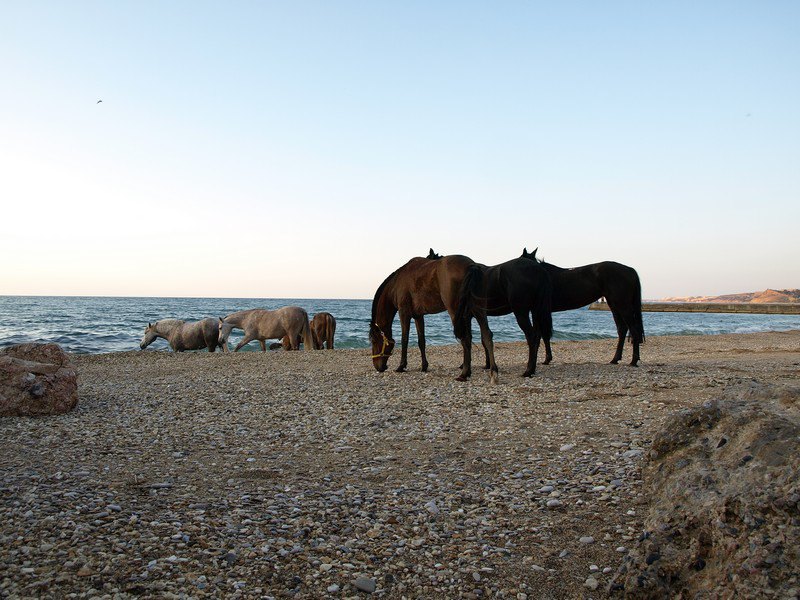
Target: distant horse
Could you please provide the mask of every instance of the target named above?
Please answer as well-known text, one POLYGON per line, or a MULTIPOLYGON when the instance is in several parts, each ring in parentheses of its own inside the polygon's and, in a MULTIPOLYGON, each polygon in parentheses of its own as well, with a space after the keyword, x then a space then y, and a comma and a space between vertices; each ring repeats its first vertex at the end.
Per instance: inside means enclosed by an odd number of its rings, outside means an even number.
MULTIPOLYGON (((551 300, 552 288, 549 275, 539 264, 526 259, 518 258, 498 265, 489 267, 478 264, 471 266, 466 274, 460 294, 459 307, 454 323, 456 336, 471 347, 471 319, 474 315, 479 321, 487 316, 499 316, 513 313, 526 338, 529 351, 528 363, 523 376, 530 377, 535 373, 538 348, 542 337, 548 345, 552 332, 551 300)), ((493 344, 489 335, 487 352, 491 370, 490 378, 496 380, 498 370, 494 357, 493 344)), ((469 370, 470 352, 465 352, 466 369, 469 370)))
MULTIPOLYGON (((315 350, 322 350, 326 344, 328 349, 334 349, 334 337, 336 326, 336 320, 329 312, 319 312, 309 321, 315 350)), ((280 347, 287 351, 292 349, 291 341, 288 335, 283 337, 280 344, 271 344, 269 349, 276 349, 280 347)), ((297 340, 295 346, 299 346, 301 336, 297 336, 297 340)))
POLYGON ((219 319, 218 327, 219 331, 219 339, 226 344, 232 329, 239 328, 244 330, 244 337, 237 345, 234 351, 238 351, 252 340, 258 340, 261 346, 262 351, 266 351, 265 339, 280 339, 287 335, 292 342, 292 350, 298 349, 298 341, 302 335, 305 350, 311 350, 313 346, 312 336, 306 311, 300 307, 288 306, 276 310, 254 309, 239 311, 219 319))
POLYGON ((207 348, 209 352, 214 352, 218 345, 224 351, 228 350, 227 345, 219 339, 219 331, 215 318, 207 318, 202 320, 188 323, 178 319, 168 319, 160 320, 147 326, 139 348, 144 349, 159 337, 167 340, 172 350, 178 352, 207 348))
POLYGON ((336 321, 332 314, 325 312, 321 312, 314 315, 310 323, 311 330, 315 349, 323 349, 324 344, 329 350, 334 348, 334 338, 336 327, 336 321))
MULTIPOLYGON (((372 347, 372 358, 375 369, 380 372, 385 371, 395 344, 392 334, 392 323, 395 316, 399 311, 402 350, 400 363, 396 370, 401 373, 407 369, 407 355, 411 319, 415 322, 422 362, 422 372, 427 371, 428 365, 426 354, 424 327, 424 315, 447 311, 454 323, 458 304, 459 293, 468 268, 476 263, 471 259, 460 255, 449 255, 435 260, 419 257, 414 258, 388 276, 377 289, 373 301, 369 335, 372 347)), ((469 364, 464 361, 459 379, 463 382, 470 374, 469 364)), ((471 351, 471 341, 463 340, 462 345, 465 355, 471 351)), ((484 319, 481 329, 482 334, 492 335, 484 319)))
MULTIPOLYGON (((637 366, 640 359, 639 345, 645 341, 641 303, 641 286, 637 272, 631 267, 615 262, 607 261, 568 269, 556 266, 536 259, 536 250, 529 254, 525 248, 521 257, 537 262, 550 274, 553 286, 552 310, 556 312, 580 308, 589 304, 601 297, 605 297, 614 319, 618 333, 618 345, 610 364, 617 364, 621 360, 626 335, 629 331, 633 347, 631 366, 637 366)), ((552 359, 552 355, 549 340, 545 339, 546 356, 544 364, 549 364, 552 359)))

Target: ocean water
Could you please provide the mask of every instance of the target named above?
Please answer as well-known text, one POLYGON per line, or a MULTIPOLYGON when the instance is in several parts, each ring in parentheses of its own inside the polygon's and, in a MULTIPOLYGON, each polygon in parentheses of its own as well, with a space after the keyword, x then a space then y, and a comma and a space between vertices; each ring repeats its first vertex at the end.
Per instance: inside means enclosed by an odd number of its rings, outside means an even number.
MULTIPOLYGON (((252 308, 275 309, 289 304, 304 307, 310 316, 319 311, 331 312, 337 320, 335 345, 339 348, 360 348, 369 346, 367 334, 371 308, 371 300, 192 298, 83 297, 46 297, 0 296, 0 347, 26 342, 56 342, 69 352, 92 353, 137 350, 147 323, 166 318, 176 318, 188 321, 209 317, 224 316, 234 311, 252 308)), ((800 329, 800 315, 769 315, 678 313, 643 313, 646 336, 739 333, 800 329)), ((555 340, 615 338, 616 332, 610 312, 580 309, 553 314, 555 340)), ((456 343, 447 313, 425 316, 427 343, 433 345, 456 343)), ((495 341, 521 341, 525 338, 512 316, 489 318, 495 341)), ((166 341, 158 339, 147 350, 169 350, 166 341)), ((229 341, 235 345, 241 338, 241 332, 235 329, 229 341)), ((251 342, 244 350, 255 351, 260 349, 258 342, 251 342)), ((399 322, 395 319, 394 335, 399 344, 399 322)), ((411 326, 411 344, 416 345, 415 327, 411 326)), ((479 333, 474 325, 476 340, 479 333)))

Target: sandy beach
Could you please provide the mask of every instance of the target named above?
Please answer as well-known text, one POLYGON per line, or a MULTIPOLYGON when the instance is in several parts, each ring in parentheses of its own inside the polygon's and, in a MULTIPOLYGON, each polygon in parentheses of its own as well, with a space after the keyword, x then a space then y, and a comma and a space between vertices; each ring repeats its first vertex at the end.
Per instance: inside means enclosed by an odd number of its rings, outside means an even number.
MULTIPOLYGON (((493 386, 480 368, 469 383, 456 383, 461 348, 452 346, 429 348, 430 372, 419 373, 419 352, 410 352, 409 373, 375 373, 367 350, 222 354, 142 352, 71 356, 79 375, 79 407, 62 417, 0 419, 0 597, 282 597, 305 598, 373 596, 392 598, 602 598, 610 579, 641 532, 649 497, 640 480, 649 444, 669 413, 718 397, 724 390, 752 381, 796 385, 800 368, 800 331, 780 333, 647 338, 640 368, 609 364, 615 341, 554 342, 554 361, 530 379, 520 378, 526 358, 524 343, 497 344, 500 383, 493 386)), ((480 367, 483 352, 476 346, 473 360, 480 367)))

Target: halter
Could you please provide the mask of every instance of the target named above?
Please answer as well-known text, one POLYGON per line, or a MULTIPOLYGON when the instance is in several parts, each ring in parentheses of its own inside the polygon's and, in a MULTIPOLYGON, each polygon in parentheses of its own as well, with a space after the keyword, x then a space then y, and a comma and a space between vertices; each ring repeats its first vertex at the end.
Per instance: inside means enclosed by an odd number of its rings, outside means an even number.
POLYGON ((372 359, 387 357, 391 356, 391 354, 385 354, 386 349, 389 345, 389 340, 380 328, 378 326, 378 329, 382 337, 383 342, 381 350, 379 354, 372 355, 372 359))

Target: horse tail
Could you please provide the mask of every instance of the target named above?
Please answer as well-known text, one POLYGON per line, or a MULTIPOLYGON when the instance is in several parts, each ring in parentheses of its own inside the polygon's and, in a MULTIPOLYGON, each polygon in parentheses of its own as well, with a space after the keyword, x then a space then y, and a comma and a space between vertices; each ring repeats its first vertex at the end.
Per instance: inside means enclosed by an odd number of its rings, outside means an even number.
POLYGON ((478 265, 471 265, 467 270, 461 285, 458 296, 458 305, 455 313, 454 326, 454 334, 460 340, 464 338, 468 332, 471 326, 471 320, 476 308, 475 297, 478 289, 482 282, 483 275, 482 270, 478 265))
POLYGON ((302 335, 304 347, 304 351, 314 350, 315 347, 308 317, 304 310, 304 317, 302 329, 302 335))
POLYGON ((629 341, 635 342, 640 344, 645 342, 645 335, 642 314, 641 287, 640 281, 638 275, 634 269, 635 286, 632 301, 633 323, 630 329, 629 341))
POLYGON ((334 349, 334 339, 336 327, 336 323, 335 318, 331 315, 327 315, 326 319, 327 323, 326 333, 327 335, 327 341, 328 349, 334 349))

